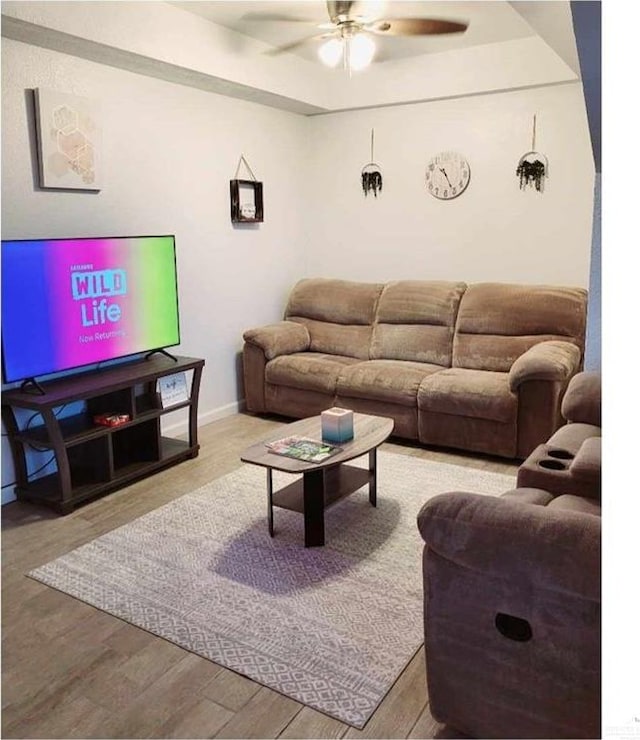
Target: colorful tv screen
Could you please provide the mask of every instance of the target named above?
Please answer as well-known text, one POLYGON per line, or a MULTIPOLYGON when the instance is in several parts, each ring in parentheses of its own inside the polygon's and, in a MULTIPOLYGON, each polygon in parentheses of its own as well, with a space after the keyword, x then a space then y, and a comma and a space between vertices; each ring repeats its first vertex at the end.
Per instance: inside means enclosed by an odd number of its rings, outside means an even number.
POLYGON ((175 244, 174 236, 140 236, 133 237, 54 239, 2 241, 1 266, 2 349, 4 383, 22 380, 176 345, 180 343, 175 244))

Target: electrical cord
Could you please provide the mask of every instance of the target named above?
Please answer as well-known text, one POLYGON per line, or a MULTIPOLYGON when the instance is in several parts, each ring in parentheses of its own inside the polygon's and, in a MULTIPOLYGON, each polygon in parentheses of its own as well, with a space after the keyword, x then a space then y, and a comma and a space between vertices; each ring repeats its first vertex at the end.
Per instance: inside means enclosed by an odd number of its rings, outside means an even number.
MULTIPOLYGON (((30 427, 32 422, 36 417, 41 416, 40 412, 34 412, 29 418, 26 423, 22 431, 28 431, 30 427)), ((27 442, 28 446, 32 449, 36 451, 41 452, 45 451, 49 448, 44 447, 40 447, 35 444, 31 442, 27 442)), ((57 414, 53 414, 56 416, 57 418, 57 414)))
MULTIPOLYGON (((47 461, 34 471, 27 475, 27 480, 29 480, 50 465, 55 459, 55 453, 52 453, 51 457, 47 461)), ((17 481, 13 481, 13 482, 2 485, 0 489, 3 489, 17 485, 17 481)))
MULTIPOLYGON (((34 418, 41 416, 40 412, 34 412, 29 418, 23 430, 21 431, 27 431, 29 428, 34 418)), ((35 444, 31 442, 27 442, 28 446, 35 451, 43 452, 49 449, 48 447, 40 447, 35 444)), ((60 407, 54 412, 54 416, 56 420, 68 404, 65 404, 60 407)))
MULTIPOLYGON (((55 453, 52 453, 51 457, 42 465, 27 475, 27 480, 31 479, 47 467, 54 461, 56 457, 55 453)), ((34 418, 40 415, 40 412, 34 412, 29 418, 22 431, 28 430, 34 418)), ((39 447, 28 441, 27 445, 36 452, 43 452, 49 449, 48 447, 39 447)), ((57 419, 68 404, 64 404, 54 412, 54 415, 57 419)), ((17 485, 17 480, 0 486, 0 489, 5 489, 17 485)), ((10 436, 4 432, 2 436, 10 436)))

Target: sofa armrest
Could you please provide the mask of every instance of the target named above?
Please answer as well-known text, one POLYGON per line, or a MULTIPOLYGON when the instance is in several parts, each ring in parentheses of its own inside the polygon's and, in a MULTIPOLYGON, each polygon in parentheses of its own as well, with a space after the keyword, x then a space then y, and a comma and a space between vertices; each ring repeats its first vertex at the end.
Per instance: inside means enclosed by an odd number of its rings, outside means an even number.
POLYGON ((599 372, 584 371, 577 374, 571 379, 562 402, 561 412, 566 421, 584 423, 596 426, 601 426, 601 376, 599 372))
POLYGON ((290 321, 283 321, 276 323, 244 331, 243 338, 246 343, 259 347, 263 352, 266 359, 270 360, 278 356, 309 350, 310 344, 310 334, 304 325, 290 321))
POLYGON ((425 503, 418 515, 418 527, 428 547, 441 556, 469 569, 550 590, 571 593, 593 601, 600 601, 600 517, 474 493, 452 492, 435 496, 425 503))
POLYGON ((601 478, 601 469, 602 465, 601 450, 601 437, 593 437, 585 440, 578 451, 570 467, 570 472, 576 479, 586 482, 599 482, 601 478))
POLYGON ((580 349, 575 345, 569 342, 553 340, 537 343, 515 360, 509 372, 509 383, 511 391, 516 391, 522 383, 532 380, 567 381, 576 373, 580 366, 581 354, 580 349))

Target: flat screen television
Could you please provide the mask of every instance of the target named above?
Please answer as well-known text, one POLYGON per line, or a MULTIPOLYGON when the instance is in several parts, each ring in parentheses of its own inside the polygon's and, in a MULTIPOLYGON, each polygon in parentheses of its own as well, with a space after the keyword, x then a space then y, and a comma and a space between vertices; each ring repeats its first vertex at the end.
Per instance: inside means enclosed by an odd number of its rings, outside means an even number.
POLYGON ((136 236, 126 237, 17 240, 3 240, 1 249, 2 369, 4 383, 24 380, 177 345, 180 341, 175 242, 174 236, 136 236))

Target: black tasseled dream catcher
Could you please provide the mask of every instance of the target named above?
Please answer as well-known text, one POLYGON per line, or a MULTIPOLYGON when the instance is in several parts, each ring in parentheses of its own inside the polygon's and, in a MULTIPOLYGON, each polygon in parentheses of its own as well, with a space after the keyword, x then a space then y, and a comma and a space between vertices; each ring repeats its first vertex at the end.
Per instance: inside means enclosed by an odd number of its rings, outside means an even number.
POLYGON ((548 174, 548 161, 545 155, 535 150, 536 128, 536 117, 534 114, 533 123, 532 149, 520 158, 516 172, 520 182, 520 189, 524 189, 529 186, 534 186, 537 192, 544 192, 544 181, 548 174))
POLYGON ((374 141, 374 131, 372 128, 371 133, 371 161, 362 168, 361 175, 361 179, 363 191, 366 197, 371 190, 376 198, 378 193, 378 192, 382 190, 382 175, 380 171, 380 167, 377 163, 373 161, 374 141))

